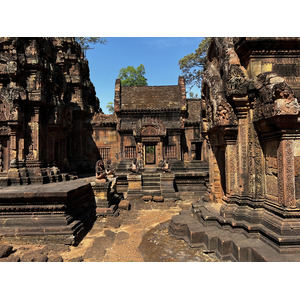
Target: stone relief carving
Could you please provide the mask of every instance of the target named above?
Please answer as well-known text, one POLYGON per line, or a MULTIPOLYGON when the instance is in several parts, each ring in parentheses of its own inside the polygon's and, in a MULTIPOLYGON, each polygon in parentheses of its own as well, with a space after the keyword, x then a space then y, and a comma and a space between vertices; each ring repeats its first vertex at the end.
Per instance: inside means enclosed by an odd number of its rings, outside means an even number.
POLYGON ((297 115, 300 110, 298 101, 295 97, 292 90, 284 80, 284 79, 275 73, 269 72, 268 73, 264 73, 257 76, 256 86, 258 95, 255 99, 254 104, 254 120, 256 121, 263 118, 269 118, 276 115, 297 115))
POLYGON ((133 130, 134 135, 153 136, 165 136, 166 134, 166 129, 163 123, 160 119, 156 118, 155 118, 148 117, 144 118, 140 121, 136 123, 135 127, 133 130))
POLYGON ((10 135, 10 128, 7 126, 1 126, 0 129, 0 136, 6 135, 10 135))

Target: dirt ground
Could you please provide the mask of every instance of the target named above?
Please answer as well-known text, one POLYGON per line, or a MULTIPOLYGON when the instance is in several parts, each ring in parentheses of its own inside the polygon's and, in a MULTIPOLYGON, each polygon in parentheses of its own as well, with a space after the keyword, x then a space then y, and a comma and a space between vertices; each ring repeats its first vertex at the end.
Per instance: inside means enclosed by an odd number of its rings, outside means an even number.
MULTIPOLYGON (((190 203, 160 203, 146 202, 138 201, 129 211, 121 210, 118 217, 111 216, 98 218, 93 227, 83 239, 78 246, 50 245, 15 245, 10 243, 13 248, 14 253, 8 257, 0 260, 7 261, 9 257, 15 259, 15 261, 47 261, 82 262, 208 262, 219 261, 214 253, 205 253, 204 249, 190 247, 182 240, 177 239, 169 235, 168 230, 169 222, 172 216, 178 214, 180 210, 190 208, 190 203)), ((5 241, 0 241, 1 245, 5 241)))

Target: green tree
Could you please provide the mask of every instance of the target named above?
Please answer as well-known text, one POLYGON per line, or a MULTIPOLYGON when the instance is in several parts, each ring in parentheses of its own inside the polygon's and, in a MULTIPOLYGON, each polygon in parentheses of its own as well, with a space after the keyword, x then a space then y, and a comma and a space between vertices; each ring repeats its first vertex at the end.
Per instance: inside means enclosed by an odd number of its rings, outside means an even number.
POLYGON ((79 43, 81 47, 85 54, 86 50, 92 49, 94 48, 90 46, 98 43, 102 44, 106 44, 107 43, 106 39, 99 37, 75 37, 75 41, 79 43))
POLYGON ((196 93, 195 95, 193 92, 189 92, 189 98, 196 99, 194 98, 198 98, 198 94, 196 93))
POLYGON ((111 115, 112 114, 114 113, 114 103, 112 102, 108 102, 107 106, 106 107, 111 115))
POLYGON ((118 77, 121 81, 122 86, 147 86, 147 79, 144 77, 145 73, 145 68, 143 64, 142 64, 135 68, 132 66, 128 66, 127 68, 123 68, 119 71, 119 75, 118 77))
POLYGON ((186 84, 191 87, 195 86, 196 85, 199 89, 201 85, 201 79, 203 72, 203 68, 205 63, 207 51, 209 46, 210 40, 211 38, 207 37, 202 39, 198 47, 195 51, 194 53, 189 54, 185 56, 181 59, 179 61, 179 66, 182 71, 182 75, 184 76, 186 84))

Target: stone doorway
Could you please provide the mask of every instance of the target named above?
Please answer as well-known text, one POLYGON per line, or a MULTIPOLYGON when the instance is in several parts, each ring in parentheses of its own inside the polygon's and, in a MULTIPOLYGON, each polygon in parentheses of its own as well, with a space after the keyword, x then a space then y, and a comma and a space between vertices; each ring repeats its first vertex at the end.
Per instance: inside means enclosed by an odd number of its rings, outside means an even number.
POLYGON ((194 150, 194 153, 192 153, 192 159, 195 160, 201 160, 201 155, 202 155, 201 151, 202 147, 202 143, 200 142, 195 142, 193 146, 193 142, 192 145, 192 150, 194 150))
POLYGON ((7 138, 0 138, 0 168, 1 172, 7 172, 9 168, 9 139, 7 138))
POLYGON ((156 148, 154 144, 146 144, 145 147, 145 164, 148 165, 155 165, 156 163, 156 148))

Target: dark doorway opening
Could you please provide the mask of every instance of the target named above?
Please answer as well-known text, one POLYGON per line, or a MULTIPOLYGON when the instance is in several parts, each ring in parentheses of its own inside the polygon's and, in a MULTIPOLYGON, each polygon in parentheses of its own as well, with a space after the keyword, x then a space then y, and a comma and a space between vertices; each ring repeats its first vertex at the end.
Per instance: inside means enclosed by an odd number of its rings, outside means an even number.
POLYGON ((201 153, 202 143, 196 143, 195 146, 196 144, 195 151, 195 160, 201 160, 201 153))
POLYGON ((155 152, 155 145, 145 145, 145 163, 148 164, 154 164, 156 163, 155 152))
POLYGON ((5 172, 8 171, 9 167, 9 160, 10 162, 9 153, 9 139, 7 138, 1 138, 0 141, 0 164, 1 172, 5 172))

